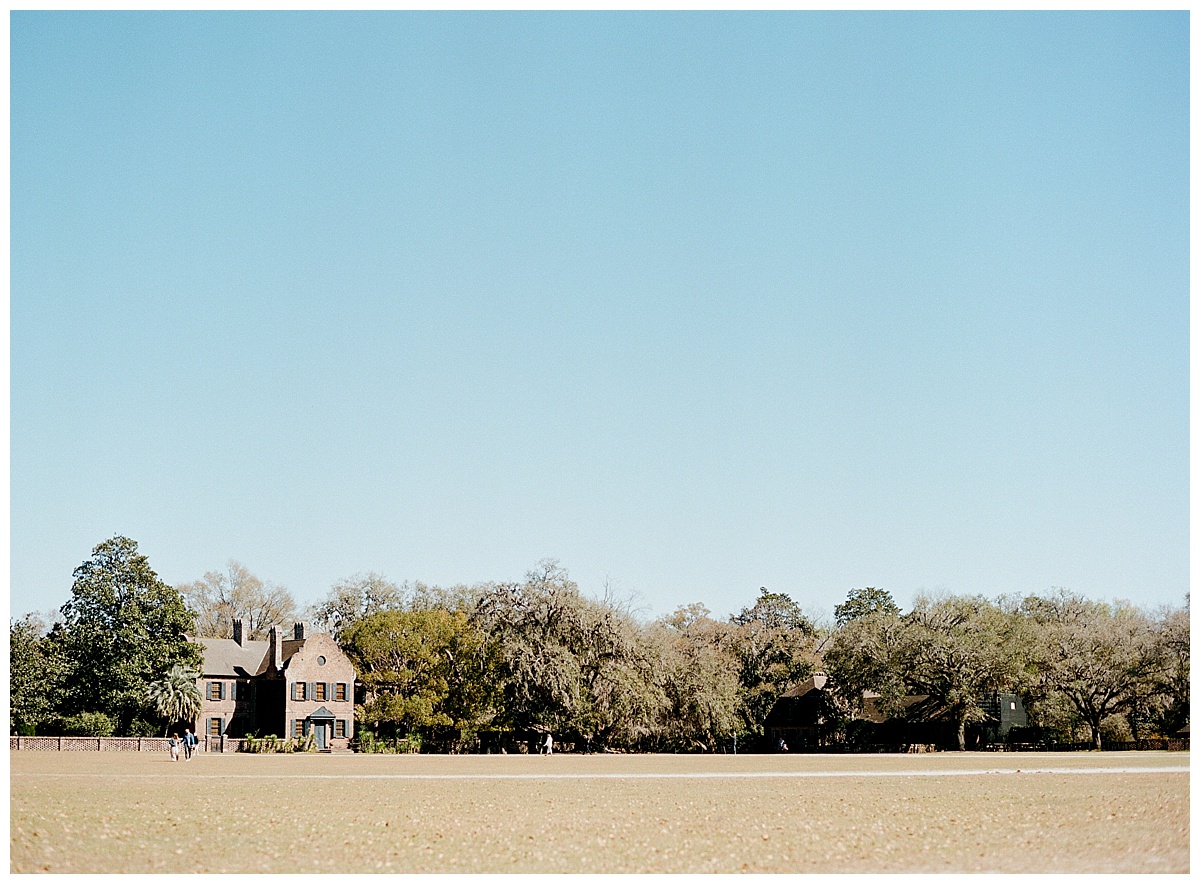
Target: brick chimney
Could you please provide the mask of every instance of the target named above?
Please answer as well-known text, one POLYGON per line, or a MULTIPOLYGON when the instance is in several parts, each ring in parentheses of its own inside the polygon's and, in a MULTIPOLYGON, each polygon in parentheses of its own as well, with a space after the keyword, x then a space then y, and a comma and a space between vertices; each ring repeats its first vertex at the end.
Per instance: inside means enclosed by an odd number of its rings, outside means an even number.
POLYGON ((294 623, 294 640, 304 640, 306 631, 306 623, 302 621, 294 623))
POLYGON ((243 635, 243 622, 241 618, 232 620, 233 628, 233 639, 238 645, 242 645, 243 635))
POLYGON ((270 654, 271 665, 277 670, 282 669, 282 634, 280 629, 277 625, 272 625, 269 632, 270 654))

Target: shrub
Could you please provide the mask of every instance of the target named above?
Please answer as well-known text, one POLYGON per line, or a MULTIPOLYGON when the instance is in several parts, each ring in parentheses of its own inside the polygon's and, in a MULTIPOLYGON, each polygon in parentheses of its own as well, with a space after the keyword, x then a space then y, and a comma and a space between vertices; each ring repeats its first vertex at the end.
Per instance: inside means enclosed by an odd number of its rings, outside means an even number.
POLYGON ((403 737, 390 740, 380 739, 369 731, 365 730, 360 733, 358 742, 355 748, 358 752, 366 754, 414 754, 419 753, 422 743, 421 734, 413 732, 403 737))
POLYGON ((150 737, 159 735, 161 729, 156 725, 142 719, 134 719, 130 724, 127 730, 127 736, 134 737, 150 737))
POLYGON ((256 737, 252 734, 247 735, 241 747, 241 751, 251 753, 268 754, 272 753, 287 754, 298 752, 310 752, 315 751, 315 737, 311 733, 299 739, 289 739, 281 741, 279 737, 273 734, 260 738, 256 737))
POLYGON ((249 753, 272 753, 277 751, 279 740, 277 735, 271 734, 261 737, 259 737, 254 734, 247 734, 240 750, 249 753))
POLYGON ((61 729, 64 736, 83 736, 102 737, 113 736, 115 732, 115 722, 109 716, 99 712, 84 712, 76 715, 63 718, 61 722, 61 729))

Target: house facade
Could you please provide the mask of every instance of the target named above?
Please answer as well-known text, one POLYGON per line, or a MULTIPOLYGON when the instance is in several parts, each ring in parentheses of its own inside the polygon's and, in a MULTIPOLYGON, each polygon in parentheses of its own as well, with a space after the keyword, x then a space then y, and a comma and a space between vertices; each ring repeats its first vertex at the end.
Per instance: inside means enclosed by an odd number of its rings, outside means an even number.
POLYGON ((232 639, 204 638, 196 640, 204 649, 199 685, 203 704, 194 729, 198 735, 240 737, 252 734, 292 738, 312 734, 318 750, 346 749, 353 736, 355 671, 352 664, 328 634, 311 632, 306 623, 296 623, 288 633, 273 625, 266 641, 244 639, 242 621, 234 620, 232 639))

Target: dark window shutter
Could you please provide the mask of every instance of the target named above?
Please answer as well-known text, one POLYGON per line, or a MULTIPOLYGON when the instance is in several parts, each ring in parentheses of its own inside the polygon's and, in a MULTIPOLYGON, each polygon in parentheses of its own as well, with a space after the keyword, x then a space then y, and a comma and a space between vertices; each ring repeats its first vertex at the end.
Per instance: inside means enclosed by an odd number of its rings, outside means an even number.
POLYGON ((291 686, 291 698, 293 701, 297 700, 297 684, 293 683, 291 686))

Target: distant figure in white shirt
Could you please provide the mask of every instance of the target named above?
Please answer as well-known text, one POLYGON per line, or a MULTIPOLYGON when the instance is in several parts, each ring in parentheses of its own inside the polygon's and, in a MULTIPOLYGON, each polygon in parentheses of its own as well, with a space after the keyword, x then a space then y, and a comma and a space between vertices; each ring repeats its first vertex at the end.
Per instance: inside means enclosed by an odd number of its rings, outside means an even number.
POLYGON ((551 734, 547 732, 543 746, 544 755, 552 755, 553 751, 553 739, 551 734))

